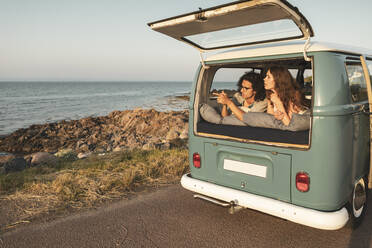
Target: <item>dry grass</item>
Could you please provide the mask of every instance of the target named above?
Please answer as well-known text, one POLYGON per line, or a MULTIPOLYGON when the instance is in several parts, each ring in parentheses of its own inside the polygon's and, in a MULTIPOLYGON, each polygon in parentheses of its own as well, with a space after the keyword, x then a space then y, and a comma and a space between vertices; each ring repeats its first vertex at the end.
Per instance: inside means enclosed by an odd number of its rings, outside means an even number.
POLYGON ((156 150, 148 151, 138 150, 113 153, 103 156, 95 155, 84 160, 70 161, 60 160, 57 166, 37 168, 31 168, 21 172, 0 176, 0 204, 5 202, 7 206, 14 206, 13 212, 18 218, 0 224, 10 226, 12 222, 22 223, 42 214, 50 212, 66 211, 66 209, 78 209, 91 207, 108 199, 122 198, 140 186, 155 186, 177 182, 188 169, 188 153, 186 149, 171 149, 169 150, 156 150))

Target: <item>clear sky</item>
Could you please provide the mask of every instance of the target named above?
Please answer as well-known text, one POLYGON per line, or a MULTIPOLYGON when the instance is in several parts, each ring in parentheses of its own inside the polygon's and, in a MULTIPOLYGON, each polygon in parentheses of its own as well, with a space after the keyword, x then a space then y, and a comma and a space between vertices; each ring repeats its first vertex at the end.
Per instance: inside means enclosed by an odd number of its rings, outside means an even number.
MULTIPOLYGON (((146 25, 149 22, 197 10, 199 7, 206 8, 229 2, 220 0, 116 0, 0 0, 0 81, 62 81, 100 80, 137 81, 192 81, 199 61, 199 54, 197 50, 183 43, 153 31, 146 25)), ((312 25, 315 35, 315 40, 327 41, 364 47, 372 49, 372 19, 371 14, 372 0, 341 0, 335 1, 313 0, 287 0, 293 5, 298 7, 312 25)))

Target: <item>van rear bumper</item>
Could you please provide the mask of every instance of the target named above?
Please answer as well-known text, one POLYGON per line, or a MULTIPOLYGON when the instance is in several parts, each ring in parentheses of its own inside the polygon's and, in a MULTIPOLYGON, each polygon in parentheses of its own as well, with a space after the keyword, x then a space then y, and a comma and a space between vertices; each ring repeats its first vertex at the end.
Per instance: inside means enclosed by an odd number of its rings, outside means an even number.
POLYGON ((200 180, 192 178, 190 174, 184 174, 181 179, 181 184, 185 189, 226 202, 234 202, 238 205, 247 208, 253 209, 262 212, 297 223, 315 228, 327 230, 336 230, 342 228, 347 223, 349 216, 345 207, 337 211, 331 212, 325 212, 298 206, 292 204, 269 198, 218 185, 200 180))

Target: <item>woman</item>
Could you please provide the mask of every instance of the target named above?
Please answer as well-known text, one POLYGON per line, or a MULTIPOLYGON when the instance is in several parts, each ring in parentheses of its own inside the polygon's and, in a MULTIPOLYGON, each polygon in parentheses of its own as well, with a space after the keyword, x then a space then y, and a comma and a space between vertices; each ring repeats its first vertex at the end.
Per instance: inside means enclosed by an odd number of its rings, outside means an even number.
POLYGON ((297 83, 292 77, 288 70, 282 67, 273 67, 268 70, 265 78, 264 79, 264 85, 267 92, 268 104, 267 113, 271 114, 278 120, 282 121, 284 125, 288 126, 291 120, 294 113, 298 114, 302 114, 308 109, 305 107, 303 94, 300 91, 299 87, 297 83))

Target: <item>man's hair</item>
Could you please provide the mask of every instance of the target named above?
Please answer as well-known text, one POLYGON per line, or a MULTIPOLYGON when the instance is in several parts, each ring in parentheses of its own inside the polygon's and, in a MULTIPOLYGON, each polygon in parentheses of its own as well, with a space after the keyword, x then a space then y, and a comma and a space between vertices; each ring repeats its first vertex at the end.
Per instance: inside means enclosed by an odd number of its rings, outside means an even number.
POLYGON ((242 84, 244 80, 245 80, 249 81, 252 85, 253 91, 255 91, 256 92, 255 97, 254 96, 255 101, 261 101, 265 99, 266 98, 266 94, 264 86, 264 82, 263 79, 260 74, 250 71, 251 72, 247 72, 241 76, 238 82, 239 92, 242 88, 242 84))

